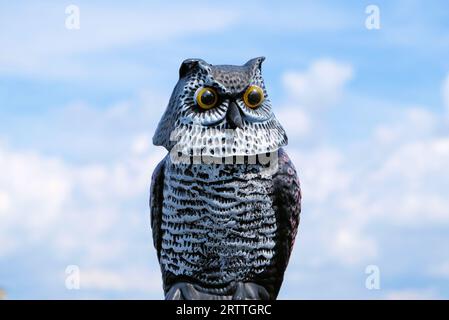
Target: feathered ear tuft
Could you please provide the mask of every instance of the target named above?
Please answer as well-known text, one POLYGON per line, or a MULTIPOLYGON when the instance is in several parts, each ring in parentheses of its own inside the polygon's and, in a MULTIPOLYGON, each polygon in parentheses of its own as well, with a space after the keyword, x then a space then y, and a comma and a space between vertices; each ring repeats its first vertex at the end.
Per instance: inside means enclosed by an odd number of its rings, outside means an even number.
POLYGON ((187 59, 182 62, 182 63, 179 70, 179 77, 181 78, 185 77, 188 73, 194 70, 197 70, 197 68, 202 67, 207 64, 206 63, 204 60, 200 59, 187 59))
POLYGON ((262 63, 263 63, 265 59, 266 58, 262 56, 260 57, 254 58, 248 61, 245 65, 246 66, 250 67, 253 71, 257 70, 261 71, 262 63))

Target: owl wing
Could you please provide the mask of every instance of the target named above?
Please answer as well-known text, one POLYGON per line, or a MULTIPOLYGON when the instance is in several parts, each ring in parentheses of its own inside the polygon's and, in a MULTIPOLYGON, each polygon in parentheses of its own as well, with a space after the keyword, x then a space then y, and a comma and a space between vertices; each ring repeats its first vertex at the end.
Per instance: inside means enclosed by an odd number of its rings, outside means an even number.
POLYGON ((274 298, 278 293, 283 280, 283 276, 289 260, 297 232, 300 219, 301 203, 301 192, 299 179, 295 168, 285 151, 281 148, 278 153, 279 158, 278 161, 279 166, 277 171, 273 177, 273 205, 277 220, 278 228, 276 246, 276 264, 273 276, 275 279, 273 288, 274 298))
POLYGON ((162 215, 163 195, 164 181, 165 157, 157 166, 153 172, 150 190, 150 200, 149 200, 151 215, 151 225, 153 236, 153 242, 157 252, 158 259, 160 258, 160 254, 162 238, 161 227, 162 215))

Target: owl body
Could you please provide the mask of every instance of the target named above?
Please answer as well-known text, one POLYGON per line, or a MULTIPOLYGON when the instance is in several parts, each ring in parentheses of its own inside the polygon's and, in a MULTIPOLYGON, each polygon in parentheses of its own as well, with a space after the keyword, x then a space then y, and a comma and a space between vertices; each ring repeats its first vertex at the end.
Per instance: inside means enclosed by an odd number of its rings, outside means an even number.
POLYGON ((301 192, 295 168, 282 147, 288 142, 285 133, 272 112, 259 68, 264 58, 256 58, 241 66, 212 66, 201 60, 187 60, 181 65, 179 81, 153 139, 154 143, 166 147, 169 153, 155 169, 152 180, 150 202, 154 245, 157 250, 163 278, 166 299, 275 299, 279 291, 294 241, 299 221, 301 192))
POLYGON ((277 224, 271 196, 273 188, 271 176, 265 172, 266 168, 258 164, 243 164, 238 166, 230 164, 179 165, 173 163, 167 157, 165 171, 164 199, 162 211, 162 232, 161 263, 167 271, 173 274, 192 278, 201 286, 205 288, 212 287, 224 289, 236 282, 250 280, 260 274, 273 265, 273 261, 277 224))

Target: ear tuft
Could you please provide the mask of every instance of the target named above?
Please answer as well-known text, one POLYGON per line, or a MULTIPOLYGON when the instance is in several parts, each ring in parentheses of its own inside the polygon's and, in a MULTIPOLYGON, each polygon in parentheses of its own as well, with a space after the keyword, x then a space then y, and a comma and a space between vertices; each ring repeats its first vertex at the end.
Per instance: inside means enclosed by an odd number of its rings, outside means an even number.
POLYGON ((182 62, 182 63, 179 70, 179 77, 182 78, 186 76, 189 72, 197 68, 199 65, 203 60, 199 59, 187 59, 182 62))
POLYGON ((252 70, 254 70, 259 69, 257 70, 261 71, 261 67, 263 62, 265 59, 266 58, 262 56, 260 57, 254 58, 248 61, 245 65, 246 66, 248 66, 252 68, 252 70))

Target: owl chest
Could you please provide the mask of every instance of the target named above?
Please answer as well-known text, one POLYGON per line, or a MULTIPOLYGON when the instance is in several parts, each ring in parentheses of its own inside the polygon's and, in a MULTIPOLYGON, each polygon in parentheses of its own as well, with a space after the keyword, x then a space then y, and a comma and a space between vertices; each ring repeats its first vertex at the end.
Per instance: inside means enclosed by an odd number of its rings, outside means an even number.
POLYGON ((264 175, 257 166, 232 166, 218 165, 212 166, 190 165, 169 165, 165 173, 164 198, 163 208, 161 262, 165 268, 175 274, 188 275, 208 284, 224 283, 234 280, 243 279, 251 274, 259 273, 272 263, 275 242, 276 220, 272 205, 272 181, 269 176, 264 175))

